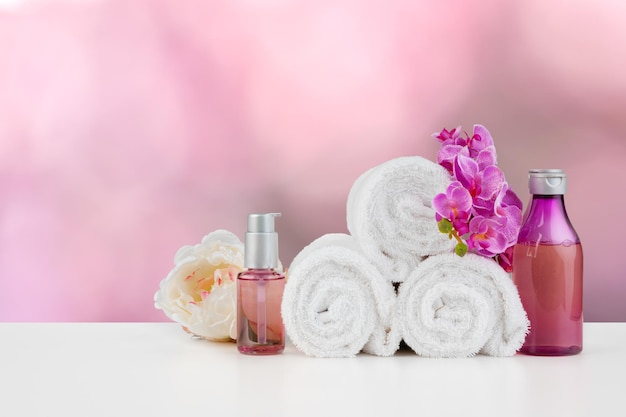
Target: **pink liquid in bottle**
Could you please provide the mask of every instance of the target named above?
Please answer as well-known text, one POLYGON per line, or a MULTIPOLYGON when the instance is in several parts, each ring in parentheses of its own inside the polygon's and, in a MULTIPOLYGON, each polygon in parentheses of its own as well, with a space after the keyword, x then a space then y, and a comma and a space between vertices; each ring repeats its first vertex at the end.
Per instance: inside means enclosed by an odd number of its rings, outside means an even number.
POLYGON ((531 204, 525 215, 513 256, 513 280, 518 289, 522 303, 526 311, 531 324, 531 328, 520 351, 527 354, 553 356, 577 354, 582 351, 583 341, 583 255, 580 241, 567 215, 565 208, 563 195, 566 189, 565 174, 560 170, 531 170, 529 174, 529 184, 532 195, 531 204))
POLYGON ((285 332, 281 314, 281 305, 285 282, 284 275, 273 270, 263 270, 254 269, 241 273, 238 278, 238 312, 237 316, 238 326, 238 349, 241 353, 254 354, 275 354, 283 351, 285 344, 285 332))
POLYGON ((537 245, 517 244, 514 250, 514 279, 531 323, 530 331, 520 352, 539 355, 567 355, 579 353, 582 349, 582 326, 583 320, 582 297, 583 258, 581 245, 577 243, 572 245, 553 245, 541 244, 537 245))

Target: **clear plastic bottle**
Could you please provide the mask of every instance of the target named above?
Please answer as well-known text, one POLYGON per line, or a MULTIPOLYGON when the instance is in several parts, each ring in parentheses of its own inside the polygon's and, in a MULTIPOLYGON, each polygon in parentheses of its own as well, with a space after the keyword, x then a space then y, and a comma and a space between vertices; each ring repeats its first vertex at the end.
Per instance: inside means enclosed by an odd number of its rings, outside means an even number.
POLYGON ((278 238, 274 228, 274 219, 280 213, 268 213, 266 214, 249 214, 248 219, 248 230, 246 234, 245 243, 244 266, 248 269, 238 274, 237 285, 237 344, 239 352, 246 354, 263 355, 278 354, 284 350, 285 342, 285 332, 281 314, 281 306, 286 277, 280 272, 276 271, 278 264, 278 238))
POLYGON ((566 174, 560 169, 529 170, 529 188, 532 198, 530 205, 527 209, 514 251, 513 262, 513 280, 517 287, 524 307, 530 320, 531 328, 520 351, 525 354, 550 356, 573 355, 582 351, 583 343, 583 255, 580 240, 569 219, 565 208, 564 197, 566 190, 566 174))

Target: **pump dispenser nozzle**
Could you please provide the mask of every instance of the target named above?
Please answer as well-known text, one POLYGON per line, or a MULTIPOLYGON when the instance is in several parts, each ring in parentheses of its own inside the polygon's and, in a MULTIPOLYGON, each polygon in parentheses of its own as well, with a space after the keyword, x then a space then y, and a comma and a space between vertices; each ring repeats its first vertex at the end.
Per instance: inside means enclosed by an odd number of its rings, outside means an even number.
POLYGON ((280 213, 267 213, 263 214, 249 214, 248 221, 247 232, 245 236, 244 268, 258 268, 262 269, 269 268, 276 268, 278 265, 278 236, 275 230, 275 218, 280 216, 280 213))

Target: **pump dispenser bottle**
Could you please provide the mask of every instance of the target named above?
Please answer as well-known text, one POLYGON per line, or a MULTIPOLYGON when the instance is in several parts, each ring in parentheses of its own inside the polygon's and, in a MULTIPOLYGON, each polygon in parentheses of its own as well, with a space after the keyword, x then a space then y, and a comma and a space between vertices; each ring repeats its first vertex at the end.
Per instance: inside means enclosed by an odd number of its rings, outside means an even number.
POLYGON ((268 213, 266 214, 249 214, 248 219, 248 225, 245 242, 244 267, 248 269, 240 273, 237 280, 237 345, 240 353, 255 355, 267 355, 280 353, 284 350, 285 342, 285 333, 281 315, 281 305, 285 281, 285 275, 275 270, 278 265, 278 237, 274 227, 274 221, 281 213, 268 213))
POLYGON ((525 214, 518 238, 518 242, 514 248, 513 265, 513 280, 519 291, 521 300, 530 321, 530 330, 520 351, 527 354, 551 356, 573 355, 582 351, 583 304, 583 255, 580 240, 569 219, 565 209, 564 196, 566 189, 566 175, 562 170, 556 169, 529 171, 529 188, 532 195, 531 203, 525 214))

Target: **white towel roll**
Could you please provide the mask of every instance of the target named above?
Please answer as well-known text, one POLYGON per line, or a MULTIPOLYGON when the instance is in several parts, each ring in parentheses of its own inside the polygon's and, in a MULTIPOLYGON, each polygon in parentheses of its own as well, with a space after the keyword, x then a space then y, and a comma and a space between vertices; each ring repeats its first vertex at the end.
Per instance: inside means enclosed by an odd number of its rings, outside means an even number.
POLYGON ((512 356, 522 345, 528 330, 529 323, 515 286, 507 273, 491 259, 472 254, 461 257, 454 254, 445 254, 430 257, 422 262, 404 283, 400 286, 396 312, 399 331, 405 342, 419 355, 430 357, 467 357, 479 353, 494 356, 512 356))
POLYGON ((381 356, 392 356, 399 347, 400 335, 393 326, 395 295, 393 289, 376 268, 361 252, 359 247, 351 236, 344 234, 329 234, 321 237, 303 249, 293 261, 289 269, 281 309, 284 323, 287 334, 297 348, 309 356, 324 357, 351 357, 362 351, 381 356))
POLYGON ((390 160, 369 170, 360 176, 353 185, 348 196, 347 209, 347 228, 363 248, 364 253, 379 265, 386 279, 393 282, 403 282, 425 256, 450 252, 456 244, 438 230, 432 203, 433 198, 439 193, 444 193, 451 180, 449 174, 444 168, 429 160, 418 156, 409 156, 390 160))

